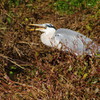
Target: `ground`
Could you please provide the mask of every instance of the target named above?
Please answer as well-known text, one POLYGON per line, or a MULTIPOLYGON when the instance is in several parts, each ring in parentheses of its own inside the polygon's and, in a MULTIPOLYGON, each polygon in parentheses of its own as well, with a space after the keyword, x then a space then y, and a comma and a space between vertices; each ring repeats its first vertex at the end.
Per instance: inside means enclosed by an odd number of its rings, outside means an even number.
POLYGON ((18 6, 14 7, 10 7, 6 5, 3 3, 0 4, 1 5, 0 10, 0 99, 3 100, 99 100, 99 91, 100 87, 99 84, 100 68, 99 66, 100 62, 100 58, 97 56, 90 57, 88 56, 76 56, 72 54, 60 51, 54 48, 52 48, 48 47, 41 43, 40 38, 40 36, 41 32, 32 32, 28 31, 28 24, 33 23, 51 23, 57 28, 68 28, 79 32, 85 35, 90 38, 96 43, 99 45, 100 41, 100 24, 99 20, 100 16, 100 10, 97 8, 100 6, 96 6, 92 8, 83 9, 76 12, 72 14, 62 13, 53 8, 54 7, 50 4, 54 3, 50 0, 51 1, 42 2, 38 0, 38 2, 34 0, 34 3, 26 4, 21 4, 18 6))

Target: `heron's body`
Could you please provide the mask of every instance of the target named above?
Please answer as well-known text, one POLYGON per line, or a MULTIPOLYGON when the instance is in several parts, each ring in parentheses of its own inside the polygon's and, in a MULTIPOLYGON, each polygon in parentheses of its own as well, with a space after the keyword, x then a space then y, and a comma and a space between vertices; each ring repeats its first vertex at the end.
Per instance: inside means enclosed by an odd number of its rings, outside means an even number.
POLYGON ((75 31, 68 29, 61 28, 61 29, 56 30, 53 25, 49 24, 35 24, 36 26, 40 26, 39 25, 44 27, 47 29, 38 29, 42 32, 44 33, 42 34, 41 35, 41 39, 42 43, 46 45, 51 47, 55 47, 64 51, 69 51, 74 53, 78 55, 80 55, 84 53, 85 54, 91 55, 92 54, 92 50, 96 52, 97 51, 96 47, 97 49, 97 45, 94 43, 93 42, 90 38, 88 38, 85 36, 75 31))

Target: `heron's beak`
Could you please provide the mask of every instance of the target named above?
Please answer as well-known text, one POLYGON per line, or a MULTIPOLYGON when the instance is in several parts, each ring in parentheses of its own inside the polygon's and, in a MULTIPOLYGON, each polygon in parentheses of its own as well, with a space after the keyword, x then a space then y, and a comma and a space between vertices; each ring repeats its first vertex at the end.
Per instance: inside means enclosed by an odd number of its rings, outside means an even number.
POLYGON ((30 28, 29 31, 39 31, 43 29, 44 29, 46 28, 42 25, 44 24, 29 24, 30 27, 34 27, 32 28, 30 28))

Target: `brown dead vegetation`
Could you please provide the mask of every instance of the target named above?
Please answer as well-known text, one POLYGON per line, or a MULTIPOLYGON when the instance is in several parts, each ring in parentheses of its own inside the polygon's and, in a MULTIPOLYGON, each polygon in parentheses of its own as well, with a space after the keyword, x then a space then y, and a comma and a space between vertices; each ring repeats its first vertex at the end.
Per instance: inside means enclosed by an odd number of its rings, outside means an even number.
POLYGON ((84 100, 99 100, 99 90, 100 88, 99 83, 100 69, 99 67, 100 61, 98 58, 85 56, 77 57, 74 55, 68 53, 62 52, 53 48, 48 47, 42 44, 39 37, 41 33, 39 32, 29 32, 27 29, 27 25, 30 23, 51 23, 57 27, 58 28, 69 28, 73 30, 78 31, 92 39, 98 44, 100 43, 100 32, 99 19, 100 15, 98 10, 96 8, 83 10, 74 14, 70 15, 66 14, 61 14, 57 11, 53 10, 52 6, 48 6, 49 2, 41 3, 35 2, 32 6, 28 7, 24 4, 14 8, 9 8, 10 10, 7 9, 1 5, 0 10, 0 99, 3 100, 84 100))

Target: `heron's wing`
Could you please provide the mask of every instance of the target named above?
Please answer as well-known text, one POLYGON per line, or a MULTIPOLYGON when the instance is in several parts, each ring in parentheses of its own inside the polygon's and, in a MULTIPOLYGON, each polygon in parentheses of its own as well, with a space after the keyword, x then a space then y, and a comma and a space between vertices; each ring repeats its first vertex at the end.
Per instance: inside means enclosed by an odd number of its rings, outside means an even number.
POLYGON ((82 39, 81 40, 81 41, 86 42, 87 45, 90 41, 91 42, 93 41, 89 38, 80 33, 69 29, 65 29, 61 28, 62 29, 58 29, 55 34, 58 35, 64 36, 64 38, 69 37, 73 37, 77 39, 78 38, 82 39))
POLYGON ((59 41, 60 42, 72 50, 75 50, 76 47, 76 51, 78 51, 83 52, 85 49, 85 44, 87 44, 91 42, 92 42, 92 40, 83 35, 79 33, 69 29, 65 29, 61 28, 62 29, 58 29, 55 34, 55 40, 59 41))

